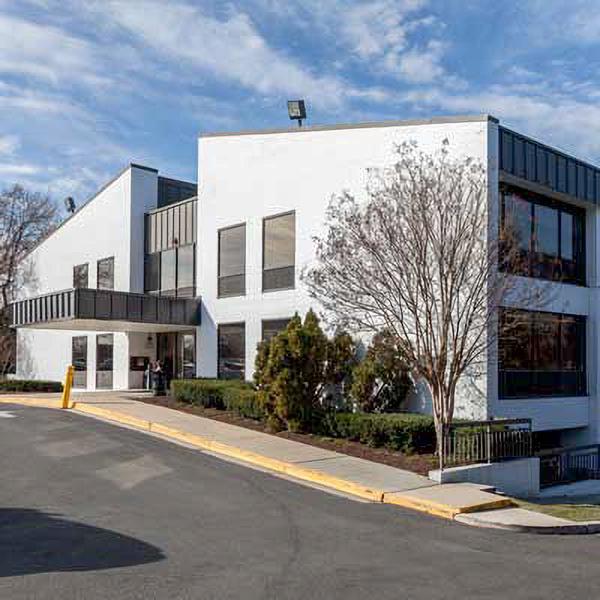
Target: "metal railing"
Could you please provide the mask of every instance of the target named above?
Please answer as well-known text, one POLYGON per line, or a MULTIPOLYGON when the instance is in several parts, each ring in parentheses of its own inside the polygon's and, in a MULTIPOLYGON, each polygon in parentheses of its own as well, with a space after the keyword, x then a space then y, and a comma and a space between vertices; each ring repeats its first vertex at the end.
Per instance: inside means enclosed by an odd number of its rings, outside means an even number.
POLYGON ((600 479, 600 444, 595 444, 584 446, 575 446, 541 451, 536 454, 540 459, 540 487, 546 487, 590 479, 600 479))
POLYGON ((448 467, 481 463, 487 463, 532 457, 533 451, 531 419, 498 419, 494 420, 453 423, 444 438, 444 466, 448 467))

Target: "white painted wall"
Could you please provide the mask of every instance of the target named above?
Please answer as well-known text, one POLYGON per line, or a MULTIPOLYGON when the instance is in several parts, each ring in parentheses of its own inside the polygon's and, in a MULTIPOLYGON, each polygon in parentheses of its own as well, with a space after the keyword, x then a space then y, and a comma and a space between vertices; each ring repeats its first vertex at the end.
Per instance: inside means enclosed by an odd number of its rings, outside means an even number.
MULTIPOLYGON (((96 270, 98 259, 114 256, 115 272, 115 290, 143 292, 144 228, 143 214, 157 205, 157 172, 132 166, 124 171, 36 248, 27 258, 25 268, 32 273, 32 279, 21 291, 19 299, 72 287, 73 266, 88 263, 89 287, 97 287, 96 270)), ((63 380, 67 364, 71 363, 71 341, 73 336, 84 335, 88 337, 88 389, 95 390, 96 334, 101 332, 36 330, 20 328, 17 334, 17 376, 22 378, 63 380)), ((113 385, 116 390, 128 388, 129 340, 127 333, 114 332, 113 385)))
POLYGON ((261 339, 261 320, 290 317, 297 311, 304 314, 313 304, 300 280, 300 272, 314 260, 313 236, 324 231, 324 214, 331 196, 346 190, 364 199, 368 168, 389 166, 395 162, 395 144, 415 139, 423 151, 437 151, 447 137, 452 154, 472 156, 486 163, 488 120, 470 122, 300 131, 200 138, 199 145, 198 286, 203 302, 202 326, 198 338, 198 372, 200 376, 215 376, 217 371, 217 324, 245 321, 246 325, 246 378, 252 377, 256 345, 261 339), (296 286, 294 290, 262 293, 262 218, 291 210, 296 211, 296 286), (217 299, 217 233, 220 228, 246 222, 246 296, 217 299))

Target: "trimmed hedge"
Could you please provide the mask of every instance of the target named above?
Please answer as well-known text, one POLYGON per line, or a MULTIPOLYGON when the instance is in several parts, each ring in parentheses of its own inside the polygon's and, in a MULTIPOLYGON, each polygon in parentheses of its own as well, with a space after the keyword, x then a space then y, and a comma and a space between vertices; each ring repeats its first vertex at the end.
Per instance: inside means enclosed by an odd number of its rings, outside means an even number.
POLYGON ((320 421, 316 433, 333 438, 343 438, 363 443, 372 447, 384 447, 391 450, 407 453, 429 453, 435 451, 436 443, 436 437, 434 424, 432 416, 413 414, 390 414, 346 413, 327 413, 320 421))
POLYGON ((225 409, 237 412, 241 415, 259 419, 265 415, 258 402, 257 395, 250 383, 238 380, 194 379, 192 380, 173 380, 171 386, 174 399, 179 401, 202 406, 206 408, 225 409))
MULTIPOLYGON (((310 429, 312 433, 333 438, 341 438, 359 442, 374 447, 382 447, 406 453, 429 453, 435 451, 436 441, 434 422, 432 416, 403 413, 386 413, 382 414, 327 412, 316 414, 310 429)), ((250 383, 238 380, 194 379, 192 380, 172 380, 172 393, 175 400, 205 407, 232 411, 243 417, 266 421, 267 415, 257 392, 250 383)))
POLYGON ((62 392, 63 386, 61 382, 54 381, 34 380, 26 380, 9 379, 0 381, 0 392, 62 392))

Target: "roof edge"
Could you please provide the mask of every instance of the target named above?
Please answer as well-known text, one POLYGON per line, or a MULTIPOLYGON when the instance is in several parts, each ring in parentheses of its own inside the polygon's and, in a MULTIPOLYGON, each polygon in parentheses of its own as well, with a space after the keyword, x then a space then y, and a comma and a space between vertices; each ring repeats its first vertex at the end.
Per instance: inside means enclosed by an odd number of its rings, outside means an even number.
POLYGON ((360 129, 425 125, 443 124, 467 122, 487 122, 500 123, 497 118, 489 114, 480 114, 478 115, 462 115, 433 117, 427 119, 393 120, 355 123, 346 123, 327 125, 314 125, 308 126, 265 129, 259 129, 243 130, 231 132, 213 132, 199 133, 198 138, 231 137, 251 135, 265 135, 283 133, 299 133, 353 129, 360 129))

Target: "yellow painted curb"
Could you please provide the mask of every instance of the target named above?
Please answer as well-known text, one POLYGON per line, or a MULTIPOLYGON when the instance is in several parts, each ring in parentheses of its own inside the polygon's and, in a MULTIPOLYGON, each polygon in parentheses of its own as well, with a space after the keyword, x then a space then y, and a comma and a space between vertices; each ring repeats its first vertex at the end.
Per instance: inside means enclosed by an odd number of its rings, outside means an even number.
MULTIPOLYGON (((329 475, 291 463, 271 458, 208 438, 135 417, 116 411, 95 406, 90 404, 75 401, 70 403, 70 408, 142 430, 159 434, 188 444, 201 449, 207 450, 305 481, 327 487, 373 501, 399 506, 436 516, 451 519, 460 514, 515 506, 514 502, 509 498, 500 497, 491 501, 477 504, 457 507, 398 493, 386 493, 382 490, 374 489, 343 479, 329 475)), ((61 408, 60 400, 0 398, 0 402, 22 404, 26 406, 42 406, 50 408, 61 408)))
POLYGON ((17 404, 25 406, 35 407, 52 408, 61 408, 61 399, 59 398, 54 399, 36 398, 6 398, 0 396, 0 403, 13 404, 17 404))
POLYGON ((463 514, 515 506, 514 502, 511 499, 502 497, 486 502, 464 506, 453 506, 420 498, 416 498, 406 495, 402 495, 398 493, 392 494, 384 494, 383 503, 391 504, 415 510, 440 517, 452 519, 459 514, 463 514))

